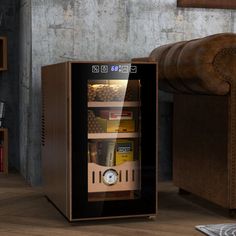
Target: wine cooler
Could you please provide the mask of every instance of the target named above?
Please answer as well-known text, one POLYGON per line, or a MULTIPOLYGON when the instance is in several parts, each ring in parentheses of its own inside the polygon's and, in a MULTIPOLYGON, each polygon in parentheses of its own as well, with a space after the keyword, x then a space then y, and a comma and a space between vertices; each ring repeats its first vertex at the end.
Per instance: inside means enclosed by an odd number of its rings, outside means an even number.
POLYGON ((46 196, 65 217, 70 221, 110 218, 135 217, 142 216, 155 216, 157 212, 157 112, 157 63, 127 62, 67 62, 59 64, 42 67, 42 155, 43 185, 46 196))

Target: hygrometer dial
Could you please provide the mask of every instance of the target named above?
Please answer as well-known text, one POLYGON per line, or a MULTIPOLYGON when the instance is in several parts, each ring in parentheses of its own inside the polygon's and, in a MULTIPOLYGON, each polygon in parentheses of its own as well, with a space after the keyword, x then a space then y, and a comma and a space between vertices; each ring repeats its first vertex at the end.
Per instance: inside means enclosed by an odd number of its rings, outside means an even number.
POLYGON ((118 174, 116 170, 112 169, 110 169, 106 170, 103 174, 103 182, 108 185, 114 185, 118 180, 118 174))

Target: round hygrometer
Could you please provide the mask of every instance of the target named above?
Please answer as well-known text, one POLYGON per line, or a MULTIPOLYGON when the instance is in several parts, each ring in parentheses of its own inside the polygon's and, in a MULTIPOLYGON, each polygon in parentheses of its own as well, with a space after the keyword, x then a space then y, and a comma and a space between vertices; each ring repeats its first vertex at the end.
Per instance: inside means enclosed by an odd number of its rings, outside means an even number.
POLYGON ((112 169, 110 169, 106 170, 103 174, 103 182, 108 185, 114 185, 118 180, 118 174, 116 170, 112 169))

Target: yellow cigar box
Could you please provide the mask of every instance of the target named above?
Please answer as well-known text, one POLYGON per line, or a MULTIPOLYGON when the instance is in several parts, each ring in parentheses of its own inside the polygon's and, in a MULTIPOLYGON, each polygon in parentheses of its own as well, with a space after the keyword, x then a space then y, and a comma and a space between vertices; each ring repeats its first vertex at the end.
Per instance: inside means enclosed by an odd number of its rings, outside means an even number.
POLYGON ((99 117, 97 119, 98 122, 102 127, 104 131, 109 133, 114 132, 135 132, 135 124, 134 120, 111 120, 103 119, 99 117))
POLYGON ((115 164, 118 165, 123 163, 127 161, 133 161, 134 159, 134 152, 133 150, 134 142, 129 140, 117 140, 116 144, 115 159, 115 164))

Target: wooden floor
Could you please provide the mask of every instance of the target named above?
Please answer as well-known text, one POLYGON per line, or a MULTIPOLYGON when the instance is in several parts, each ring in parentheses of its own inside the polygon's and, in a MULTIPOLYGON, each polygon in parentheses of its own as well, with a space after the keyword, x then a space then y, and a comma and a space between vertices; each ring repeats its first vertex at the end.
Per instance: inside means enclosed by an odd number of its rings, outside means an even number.
POLYGON ((17 236, 22 235, 26 236, 31 235, 38 236, 42 235, 57 236, 67 235, 70 236, 80 235, 85 236, 97 236, 116 235, 127 236, 147 236, 151 235, 166 236, 186 236, 203 235, 194 229, 194 225, 204 224, 229 223, 235 221, 225 216, 223 211, 209 204, 191 196, 184 197, 177 194, 177 189, 170 183, 161 184, 160 188, 159 201, 160 208, 158 216, 156 220, 142 219, 116 220, 70 224, 61 215, 44 197, 40 188, 32 188, 26 185, 23 179, 18 174, 10 174, 8 177, 0 175, 0 236, 17 236))

